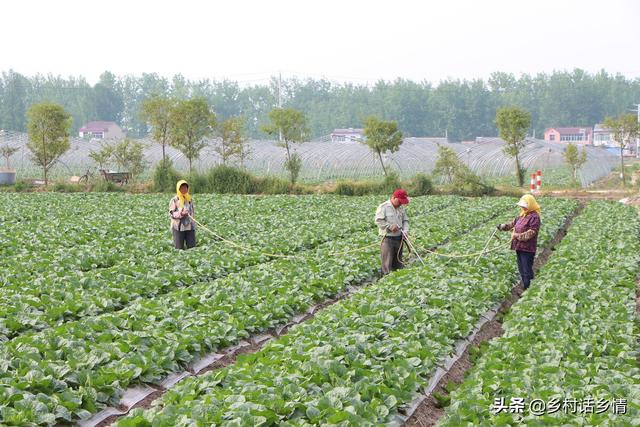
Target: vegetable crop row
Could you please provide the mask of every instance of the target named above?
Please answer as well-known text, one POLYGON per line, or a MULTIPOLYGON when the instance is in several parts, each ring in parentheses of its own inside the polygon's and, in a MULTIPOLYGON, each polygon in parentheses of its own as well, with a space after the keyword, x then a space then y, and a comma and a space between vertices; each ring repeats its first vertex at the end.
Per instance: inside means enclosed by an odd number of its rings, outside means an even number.
MULTIPOLYGON (((11 268, 3 268, 5 284, 0 289, 0 341, 5 341, 29 330, 41 330, 85 317, 116 311, 143 297, 154 297, 175 289, 222 276, 268 259, 262 255, 212 240, 205 230, 201 230, 201 246, 192 250, 178 253, 172 249, 160 253, 154 248, 167 246, 159 243, 166 239, 166 227, 162 227, 165 233, 137 234, 132 230, 132 238, 127 234, 133 226, 118 230, 123 233, 120 237, 107 239, 104 247, 118 256, 128 257, 129 261, 101 269, 93 268, 87 272, 76 271, 77 265, 64 263, 61 259, 48 266, 47 272, 37 269, 29 271, 30 262, 12 257, 11 268), (135 242, 135 249, 130 245, 115 251, 112 245, 114 241, 135 242)), ((279 253, 290 253, 303 248, 311 249, 318 244, 373 228, 372 215, 355 215, 355 211, 371 210, 375 206, 369 206, 373 199, 337 200, 334 208, 344 211, 344 215, 338 215, 333 210, 333 200, 320 201, 310 197, 304 216, 295 210, 303 210, 296 202, 295 209, 283 210, 280 215, 274 215, 267 226, 257 218, 256 206, 248 205, 234 227, 229 224, 231 215, 227 214, 225 221, 211 221, 212 227, 221 233, 231 229, 236 231, 230 234, 244 243, 247 236, 269 242, 260 246, 279 253), (288 215, 288 231, 278 230, 279 224, 288 215)), ((463 203, 461 198, 436 197, 415 199, 416 217, 445 207, 463 203)), ((111 227, 110 220, 121 215, 120 205, 129 206, 125 199, 119 200, 117 209, 103 213, 104 223, 97 223, 98 219, 88 220, 98 230, 111 227)), ((70 248, 71 256, 81 257, 86 248, 70 248)), ((270 205, 290 203, 289 199, 275 198, 270 205)), ((203 206, 201 216, 214 218, 203 206)), ((266 201, 253 203, 264 210, 266 201)), ((142 216, 135 220, 143 224, 146 217, 142 216)), ((229 212, 240 210, 227 206, 229 212)), ((44 232, 35 228, 36 236, 44 232)), ((102 257, 100 252, 88 256, 102 257)), ((376 233, 370 231, 373 240, 376 233)))
MULTIPOLYGON (((371 231, 363 231, 346 238, 321 245, 315 250, 301 253, 301 258, 276 260, 270 263, 253 266, 220 279, 195 284, 152 299, 140 299, 118 312, 89 316, 38 332, 28 332, 4 344, 0 351, 0 404, 13 422, 51 423, 85 417, 107 403, 115 403, 125 388, 132 384, 159 380, 164 375, 185 366, 201 354, 228 346, 254 333, 283 324, 316 301, 320 301, 341 291, 350 283, 356 283, 374 276, 379 266, 377 247, 339 257, 330 254, 336 251, 353 249, 371 241, 371 231)), ((466 201, 413 222, 416 232, 434 244, 463 232, 478 222, 491 218, 496 210, 507 205, 509 199, 491 199, 483 202, 466 201)))
POLYGON ((635 211, 618 203, 592 202, 574 222, 569 232, 530 290, 513 306, 503 325, 505 332, 502 337, 491 342, 487 351, 477 362, 466 381, 452 394, 452 403, 440 425, 452 426, 469 425, 503 426, 512 425, 637 425, 640 421, 640 371, 637 358, 638 334, 636 308, 636 284, 640 251, 640 222, 635 211), (627 401, 616 409, 614 402, 627 401), (522 405, 515 399, 523 399, 522 405))
MULTIPOLYGON (((391 274, 321 312, 308 322, 293 327, 288 334, 269 344, 255 354, 239 356, 235 365, 194 378, 185 379, 165 394, 156 407, 147 411, 137 410, 119 422, 120 426, 294 425, 329 425, 343 423, 360 426, 400 423, 399 410, 412 401, 441 361, 451 352, 455 340, 468 335, 482 313, 509 294, 515 279, 514 255, 505 250, 483 258, 476 264, 474 258, 454 258, 446 262, 435 256, 428 257, 425 262, 391 274)), ((576 206, 574 202, 547 199, 545 206, 544 227, 539 238, 542 245, 549 242, 576 206)), ((451 254, 480 251, 496 225, 492 223, 477 227, 444 247, 442 252, 451 254)), ((468 211, 459 220, 474 214, 468 211)), ((504 215, 495 221, 508 219, 504 215)))

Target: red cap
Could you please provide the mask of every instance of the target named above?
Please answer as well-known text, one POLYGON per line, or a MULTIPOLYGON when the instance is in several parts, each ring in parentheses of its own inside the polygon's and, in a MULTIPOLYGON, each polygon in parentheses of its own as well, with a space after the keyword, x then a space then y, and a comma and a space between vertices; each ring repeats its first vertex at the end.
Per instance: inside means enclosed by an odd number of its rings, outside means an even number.
POLYGON ((399 200, 400 204, 404 205, 409 203, 409 199, 406 190, 402 189, 396 189, 391 197, 396 198, 399 200))

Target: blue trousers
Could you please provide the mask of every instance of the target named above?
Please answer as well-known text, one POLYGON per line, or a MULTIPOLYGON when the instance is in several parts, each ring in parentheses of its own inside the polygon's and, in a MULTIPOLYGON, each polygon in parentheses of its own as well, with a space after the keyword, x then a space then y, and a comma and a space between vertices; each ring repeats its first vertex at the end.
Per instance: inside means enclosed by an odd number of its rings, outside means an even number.
POLYGON ((520 251, 516 251, 517 258, 518 268, 523 285, 524 289, 529 288, 530 282, 534 277, 533 265, 534 263, 535 253, 531 252, 520 251))

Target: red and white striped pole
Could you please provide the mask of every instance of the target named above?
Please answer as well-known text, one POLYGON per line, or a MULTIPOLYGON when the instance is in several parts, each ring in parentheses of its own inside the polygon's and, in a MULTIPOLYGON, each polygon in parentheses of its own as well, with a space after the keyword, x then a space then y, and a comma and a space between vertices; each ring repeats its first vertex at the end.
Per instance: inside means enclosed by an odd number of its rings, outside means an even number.
POLYGON ((537 170, 537 190, 540 191, 541 187, 542 177, 541 179, 542 175, 541 170, 537 170))
POLYGON ((531 174, 531 185, 530 183, 531 188, 531 192, 534 192, 536 189, 536 174, 531 174))

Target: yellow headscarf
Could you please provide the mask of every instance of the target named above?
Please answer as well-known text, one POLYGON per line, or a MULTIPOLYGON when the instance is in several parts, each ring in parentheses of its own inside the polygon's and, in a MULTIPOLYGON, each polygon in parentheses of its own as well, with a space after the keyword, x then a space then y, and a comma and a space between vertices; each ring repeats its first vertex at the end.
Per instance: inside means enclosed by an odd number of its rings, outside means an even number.
POLYGON ((180 191, 180 189, 181 185, 186 184, 189 189, 189 185, 185 180, 181 180, 177 182, 176 187, 176 193, 180 200, 180 208, 183 208, 185 204, 191 202, 191 197, 189 193, 189 191, 187 191, 187 193, 183 195, 180 191))
POLYGON ((539 205, 535 199, 531 194, 524 194, 518 203, 522 202, 526 203, 528 207, 526 210, 522 210, 519 214, 520 217, 523 217, 532 212, 536 212, 539 216, 541 214, 541 210, 539 205))

